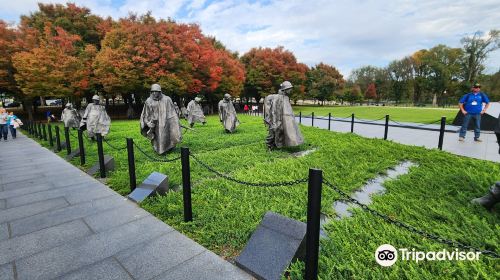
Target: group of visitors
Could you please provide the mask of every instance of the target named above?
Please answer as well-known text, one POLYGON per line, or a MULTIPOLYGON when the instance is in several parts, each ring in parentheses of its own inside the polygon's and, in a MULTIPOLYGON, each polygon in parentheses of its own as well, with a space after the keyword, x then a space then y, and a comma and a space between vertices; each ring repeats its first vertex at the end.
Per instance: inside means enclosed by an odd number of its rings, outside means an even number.
POLYGON ((15 115, 11 112, 7 112, 5 108, 0 108, 0 138, 4 138, 2 139, 7 142, 8 136, 9 129, 10 131, 12 139, 16 139, 16 130, 20 125, 21 127, 22 123, 20 119, 15 115))

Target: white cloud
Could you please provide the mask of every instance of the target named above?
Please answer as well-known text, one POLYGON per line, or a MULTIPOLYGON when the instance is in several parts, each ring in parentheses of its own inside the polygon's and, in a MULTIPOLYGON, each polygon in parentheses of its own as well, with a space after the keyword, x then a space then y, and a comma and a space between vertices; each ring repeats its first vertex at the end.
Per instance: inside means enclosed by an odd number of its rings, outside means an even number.
MULTIPOLYGON (((385 0, 342 0, 248 1, 226 0, 211 1, 199 0, 171 0, 167 1, 153 0, 127 0, 118 7, 113 5, 111 0, 79 0, 74 1, 91 8, 93 12, 102 16, 123 17, 130 11, 141 14, 151 10, 155 17, 167 18, 171 17, 180 22, 197 22, 205 33, 215 36, 230 49, 243 53, 256 46, 273 47, 281 45, 295 53, 299 61, 312 65, 323 62, 336 66, 346 75, 354 68, 370 64, 384 67, 392 60, 401 58, 423 48, 430 48, 440 43, 459 48, 461 38, 478 30, 487 31, 500 28, 500 7, 497 0, 442 0, 401 0, 397 1, 385 0)), ((36 1, 26 0, 10 1, 0 0, 0 18, 5 18, 13 15, 26 14, 36 9, 36 1)), ((489 72, 496 71, 500 68, 500 50, 491 55, 487 63, 489 72)))

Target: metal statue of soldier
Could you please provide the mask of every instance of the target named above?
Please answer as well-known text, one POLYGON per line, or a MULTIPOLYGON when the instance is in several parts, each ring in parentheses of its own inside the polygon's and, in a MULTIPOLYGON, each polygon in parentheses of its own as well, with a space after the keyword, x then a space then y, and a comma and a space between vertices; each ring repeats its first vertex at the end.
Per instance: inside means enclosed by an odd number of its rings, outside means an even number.
POLYGON ((201 122, 204 126, 206 123, 206 121, 204 113, 200 103, 201 102, 201 98, 199 97, 195 97, 195 99, 190 101, 187 106, 187 113, 188 115, 187 120, 190 125, 190 127, 193 127, 195 122, 201 122))
POLYGON ((268 135, 266 138, 266 143, 269 150, 276 148, 296 146, 303 144, 304 140, 297 123, 292 109, 288 95, 291 93, 293 86, 289 81, 284 81, 280 86, 277 94, 272 94, 266 97, 264 101, 264 114, 265 116, 264 121, 268 128, 268 135))
POLYGON ((80 122, 80 127, 82 130, 87 129, 88 133, 88 136, 94 140, 95 134, 99 133, 103 136, 106 136, 109 132, 111 121, 109 116, 106 111, 105 106, 100 104, 100 99, 98 95, 94 95, 92 98, 93 103, 88 104, 80 122))
POLYGON ((61 120, 64 124, 65 127, 74 128, 78 128, 80 123, 80 116, 77 110, 73 107, 71 103, 66 103, 65 108, 62 112, 61 116, 61 120))
POLYGON ((180 120, 181 116, 181 112, 177 103, 175 102, 173 102, 175 111, 177 115, 179 118, 180 120))
POLYGON ((144 104, 143 110, 141 114, 140 121, 141 134, 149 139, 156 153, 163 154, 173 149, 182 139, 181 127, 178 116, 171 98, 163 94, 159 84, 153 84, 151 87, 150 95, 144 104))
POLYGON ((229 94, 225 94, 222 100, 218 103, 219 117, 224 127, 226 132, 231 133, 233 133, 238 125, 239 125, 239 121, 237 117, 236 111, 233 104, 231 100, 231 96, 229 94))

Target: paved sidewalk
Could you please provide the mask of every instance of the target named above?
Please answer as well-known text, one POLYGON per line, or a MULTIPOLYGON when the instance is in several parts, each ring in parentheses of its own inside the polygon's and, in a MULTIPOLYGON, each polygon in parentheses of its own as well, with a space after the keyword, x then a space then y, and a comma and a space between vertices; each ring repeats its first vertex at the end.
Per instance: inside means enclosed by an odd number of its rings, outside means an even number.
POLYGON ((177 279, 253 279, 247 274, 172 228, 56 155, 20 133, 17 138, 0 144, 0 280, 9 279, 177 279))
MULTIPOLYGON (((483 142, 477 143, 473 141, 473 131, 468 131, 465 142, 458 142, 458 133, 454 132, 445 132, 443 143, 443 150, 454 154, 496 162, 500 162, 500 158, 496 136, 489 131, 480 135, 483 142)), ((388 140, 408 145, 423 146, 430 149, 438 147, 439 131, 421 130, 399 127, 390 126, 388 129, 388 140)), ((354 133, 369 138, 384 138, 384 129, 385 120, 374 122, 381 125, 366 124, 354 123, 354 133)), ((339 132, 350 132, 351 124, 349 118, 349 122, 341 121, 331 121, 331 130, 339 132)), ((328 116, 319 119, 315 118, 314 122, 314 126, 319 128, 328 129, 328 116)), ((302 116, 302 125, 311 126, 312 118, 302 116)), ((446 130, 458 131, 459 127, 450 125, 446 125, 446 130)), ((426 125, 423 127, 439 130, 440 125, 426 125)), ((414 123, 403 123, 404 125, 422 125, 414 123)), ((391 124, 398 125, 396 124, 391 122, 391 124)))

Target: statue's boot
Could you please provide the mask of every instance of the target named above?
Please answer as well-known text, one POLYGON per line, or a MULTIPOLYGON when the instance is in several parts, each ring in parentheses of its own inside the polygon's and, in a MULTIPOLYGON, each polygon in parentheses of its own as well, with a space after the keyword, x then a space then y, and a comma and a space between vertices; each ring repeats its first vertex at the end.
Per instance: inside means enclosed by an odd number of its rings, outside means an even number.
POLYGON ((496 184, 491 187, 489 191, 489 193, 482 197, 474 199, 470 202, 475 203, 481 205, 487 209, 490 210, 494 207, 496 203, 500 202, 500 182, 496 182, 496 184))

